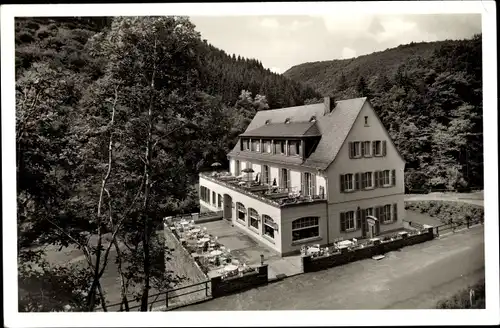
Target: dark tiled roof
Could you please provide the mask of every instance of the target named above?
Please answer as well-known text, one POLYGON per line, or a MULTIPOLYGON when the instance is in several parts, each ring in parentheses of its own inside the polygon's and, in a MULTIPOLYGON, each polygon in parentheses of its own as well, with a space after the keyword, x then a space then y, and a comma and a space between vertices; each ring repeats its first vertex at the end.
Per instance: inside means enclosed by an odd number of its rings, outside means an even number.
POLYGON ((291 137, 314 136, 320 136, 319 130, 317 128, 315 122, 293 122, 288 124, 284 123, 275 123, 265 124, 255 129, 246 131, 240 136, 259 137, 291 137))
MULTIPOLYGON (((315 127, 322 136, 314 152, 299 165, 321 170, 325 169, 333 162, 351 129, 358 115, 366 102, 366 97, 337 101, 334 109, 329 113, 324 115, 324 103, 271 110, 258 112, 244 133, 263 127, 268 119, 272 123, 282 123, 289 117, 291 122, 300 123, 308 123, 312 116, 316 116, 316 122, 315 127)), ((228 155, 233 156, 251 159, 258 159, 265 160, 260 156, 265 156, 270 162, 282 162, 277 158, 273 158, 268 154, 261 154, 253 152, 240 151, 238 143, 228 155)), ((301 161, 300 158, 293 159, 294 163, 297 160, 301 161)), ((277 155, 273 155, 281 158, 283 156, 277 155)))

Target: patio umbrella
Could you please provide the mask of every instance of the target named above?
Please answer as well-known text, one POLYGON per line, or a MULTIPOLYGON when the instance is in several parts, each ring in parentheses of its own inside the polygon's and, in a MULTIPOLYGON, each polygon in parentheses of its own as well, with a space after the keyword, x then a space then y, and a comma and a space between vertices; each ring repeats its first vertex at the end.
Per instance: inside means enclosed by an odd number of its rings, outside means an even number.
POLYGON ((214 162, 214 163, 210 165, 213 167, 218 167, 222 166, 222 164, 218 162, 214 162))
POLYGON ((254 171, 252 168, 246 168, 241 171, 248 174, 248 177, 247 177, 250 182, 250 178, 249 178, 251 173, 255 172, 254 171))

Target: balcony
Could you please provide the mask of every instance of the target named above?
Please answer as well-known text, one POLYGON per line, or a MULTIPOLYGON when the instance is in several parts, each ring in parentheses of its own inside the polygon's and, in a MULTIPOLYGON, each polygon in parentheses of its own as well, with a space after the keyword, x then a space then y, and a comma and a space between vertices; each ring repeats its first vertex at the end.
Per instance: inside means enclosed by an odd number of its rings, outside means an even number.
POLYGON ((233 176, 228 172, 205 172, 200 174, 200 176, 208 180, 244 194, 276 207, 281 207, 298 205, 322 202, 326 202, 326 195, 303 196, 298 191, 293 188, 282 188, 265 184, 250 180, 246 177, 239 177, 233 176))

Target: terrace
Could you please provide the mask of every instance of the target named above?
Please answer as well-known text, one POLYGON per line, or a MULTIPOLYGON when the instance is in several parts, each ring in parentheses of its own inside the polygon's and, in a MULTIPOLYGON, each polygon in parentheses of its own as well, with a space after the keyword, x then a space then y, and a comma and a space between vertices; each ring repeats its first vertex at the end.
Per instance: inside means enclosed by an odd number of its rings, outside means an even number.
POLYGON ((301 192, 296 190, 296 188, 283 188, 273 185, 265 184, 260 182, 259 179, 252 179, 250 174, 246 174, 239 176, 234 176, 227 172, 205 172, 200 174, 203 178, 244 194, 273 206, 280 207, 303 204, 321 202, 326 202, 326 195, 301 195, 301 192))

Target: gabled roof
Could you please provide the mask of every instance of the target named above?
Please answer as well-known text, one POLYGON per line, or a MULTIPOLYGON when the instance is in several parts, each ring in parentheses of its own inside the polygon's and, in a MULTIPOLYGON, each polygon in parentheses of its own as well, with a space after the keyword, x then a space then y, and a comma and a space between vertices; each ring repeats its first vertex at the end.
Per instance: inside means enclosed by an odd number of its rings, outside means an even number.
POLYGON ((269 123, 252 130, 247 130, 240 136, 255 137, 294 137, 315 136, 319 136, 321 135, 317 127, 315 122, 293 122, 289 123, 269 123))
MULTIPOLYGON (((342 146, 361 110, 368 98, 364 97, 340 101, 337 101, 334 109, 325 115, 324 107, 324 103, 263 111, 258 112, 246 130, 242 135, 266 125, 266 120, 271 120, 271 123, 283 123, 286 118, 290 118, 290 122, 314 123, 309 122, 312 116, 316 116, 316 121, 314 125, 320 134, 321 138, 314 152, 299 165, 322 170, 326 169, 334 160, 342 146)), ((240 151, 238 143, 228 155, 251 159, 252 158, 257 158, 254 153, 240 151)), ((276 161, 268 156, 261 159, 268 158, 271 163, 276 161)))

